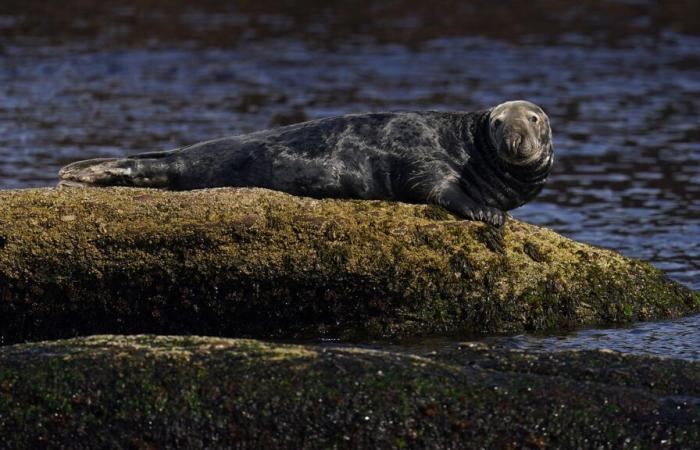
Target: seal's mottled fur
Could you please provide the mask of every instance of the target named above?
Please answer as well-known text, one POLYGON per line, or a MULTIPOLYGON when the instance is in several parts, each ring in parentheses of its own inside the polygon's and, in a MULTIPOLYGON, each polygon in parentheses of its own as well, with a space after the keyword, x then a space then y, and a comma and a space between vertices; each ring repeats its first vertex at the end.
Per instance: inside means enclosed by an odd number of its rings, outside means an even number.
POLYGON ((416 203, 438 204, 463 217, 483 221, 499 226, 505 222, 505 211, 515 208, 534 198, 541 190, 551 168, 553 157, 549 119, 540 108, 530 102, 517 101, 503 103, 491 109, 477 112, 406 112, 357 114, 321 119, 253 133, 209 141, 170 151, 140 154, 123 159, 106 159, 82 161, 66 166, 60 173, 63 185, 115 185, 163 188, 180 190, 227 186, 251 186, 269 188, 299 195, 318 197, 394 200, 416 203))

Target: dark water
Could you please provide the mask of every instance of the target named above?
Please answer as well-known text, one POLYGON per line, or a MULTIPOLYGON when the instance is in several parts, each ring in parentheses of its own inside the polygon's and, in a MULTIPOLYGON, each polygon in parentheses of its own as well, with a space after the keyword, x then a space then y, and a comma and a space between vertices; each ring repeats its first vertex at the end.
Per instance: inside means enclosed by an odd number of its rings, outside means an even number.
MULTIPOLYGON (((524 22, 516 2, 504 11, 474 1, 462 15, 448 15, 406 0, 402 9, 375 8, 361 2, 372 20, 351 8, 340 11, 322 9, 320 2, 299 2, 301 9, 253 7, 224 12, 213 3, 198 9, 173 2, 138 11, 132 2, 91 4, 73 0, 59 10, 43 11, 42 2, 12 2, 0 8, 0 189, 53 185, 57 168, 73 160, 171 148, 204 140, 307 119, 353 112, 404 109, 474 110, 521 97, 540 104, 550 115, 555 137, 556 163, 549 185, 537 200, 514 212, 515 217, 551 228, 567 236, 652 261, 672 277, 700 290, 700 45, 699 8, 691 2, 679 10, 647 1, 589 1, 556 13, 558 21, 537 14, 524 22)), ((645 350, 698 358, 700 318, 646 325, 630 330, 586 331, 574 339, 517 337, 512 345, 555 347, 604 345, 628 351, 645 350)))

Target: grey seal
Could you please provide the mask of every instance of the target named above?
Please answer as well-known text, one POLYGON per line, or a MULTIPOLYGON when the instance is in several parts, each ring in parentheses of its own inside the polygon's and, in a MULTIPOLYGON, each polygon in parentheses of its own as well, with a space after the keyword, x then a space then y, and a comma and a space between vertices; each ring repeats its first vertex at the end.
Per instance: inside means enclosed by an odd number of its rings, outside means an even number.
POLYGON ((540 107, 526 100, 504 102, 490 109, 473 112, 394 112, 355 114, 326 118, 240 135, 203 142, 174 150, 139 154, 121 159, 96 159, 76 162, 60 169, 61 186, 132 186, 183 190, 229 186, 240 187, 262 187, 298 195, 320 198, 376 199, 440 205, 461 217, 500 226, 506 221, 506 211, 519 207, 535 197, 542 189, 553 163, 553 147, 549 118, 540 107))

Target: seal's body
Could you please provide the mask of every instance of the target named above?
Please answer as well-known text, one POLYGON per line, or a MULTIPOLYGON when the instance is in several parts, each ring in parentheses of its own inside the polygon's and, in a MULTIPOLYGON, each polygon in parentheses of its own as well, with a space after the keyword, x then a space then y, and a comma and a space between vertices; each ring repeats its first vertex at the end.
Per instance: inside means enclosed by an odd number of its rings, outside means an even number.
POLYGON ((355 114, 311 121, 263 131, 209 141, 170 151, 140 154, 123 159, 104 159, 81 161, 64 167, 60 173, 63 185, 128 186, 163 188, 180 190, 228 186, 263 187, 295 194, 321 198, 346 198, 391 200, 441 205, 463 217, 488 222, 499 227, 506 219, 505 211, 515 208, 534 198, 541 190, 552 165, 553 155, 548 117, 540 108, 527 101, 506 102, 491 109, 472 113, 415 112, 355 114))

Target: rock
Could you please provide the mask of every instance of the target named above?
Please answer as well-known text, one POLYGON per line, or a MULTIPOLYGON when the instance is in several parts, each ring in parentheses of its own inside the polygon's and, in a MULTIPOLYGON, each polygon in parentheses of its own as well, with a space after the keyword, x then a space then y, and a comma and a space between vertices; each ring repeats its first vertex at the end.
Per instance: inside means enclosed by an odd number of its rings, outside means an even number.
POLYGON ((0 191, 0 335, 3 343, 90 334, 121 333, 200 334, 242 337, 388 336, 445 333, 494 333, 562 329, 676 316, 700 310, 700 297, 650 265, 609 251, 569 240, 549 230, 512 220, 500 231, 482 223, 458 220, 440 207, 373 201, 315 200, 262 189, 220 189, 180 192, 122 188, 96 189, 40 189, 0 191))
POLYGON ((700 363, 590 351, 541 354, 499 349, 480 344, 424 354, 351 347, 271 344, 259 341, 193 337, 121 336, 98 336, 86 338, 0 347, 0 431, 2 448, 75 447, 77 443, 84 448, 402 448, 696 448, 700 438, 700 363))

